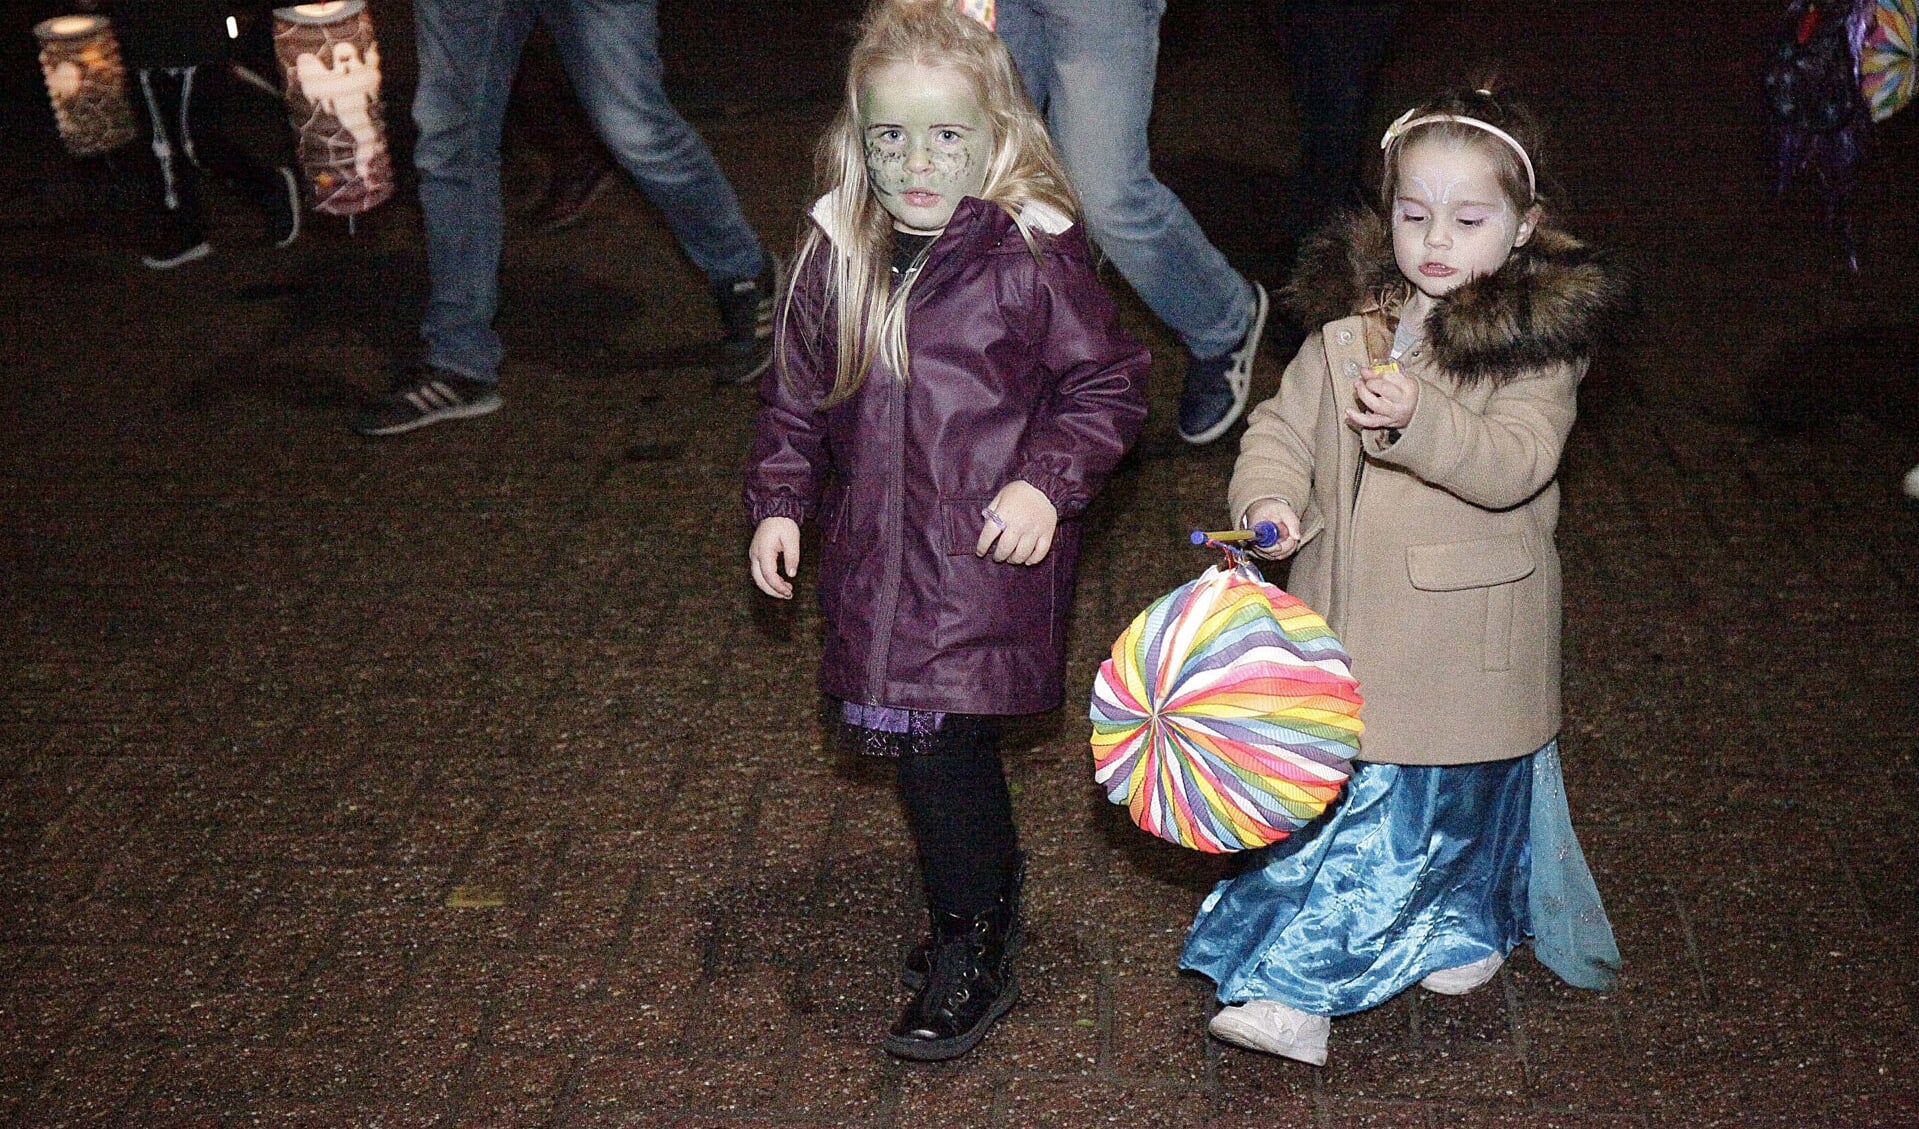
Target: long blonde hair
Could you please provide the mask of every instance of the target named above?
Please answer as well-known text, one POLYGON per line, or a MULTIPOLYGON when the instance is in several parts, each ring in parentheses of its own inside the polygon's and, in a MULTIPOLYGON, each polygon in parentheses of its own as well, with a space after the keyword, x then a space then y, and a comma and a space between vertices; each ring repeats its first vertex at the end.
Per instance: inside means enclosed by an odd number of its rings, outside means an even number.
POLYGON ((825 318, 833 319, 836 363, 835 381, 821 408, 845 401, 860 387, 878 359, 904 381, 911 369, 906 344, 905 308, 914 277, 910 274, 896 291, 891 285, 894 222, 869 187, 860 103, 861 92, 871 75, 889 65, 908 63, 955 70, 967 78, 992 128, 992 149, 980 197, 1009 213, 1035 255, 1039 248, 1020 215, 1023 206, 1039 202, 1075 218, 1079 208, 1042 118, 1020 82, 1008 50, 995 34, 959 11, 955 0, 877 0, 867 9, 848 67, 843 105, 818 144, 815 160, 815 183, 830 209, 829 226, 842 239, 832 239, 818 221, 805 223, 789 277, 798 280, 812 255, 830 254, 827 294, 821 309, 796 311, 791 280, 781 306, 777 354, 782 379, 787 371, 788 323, 799 312, 799 336, 809 350, 816 350, 826 334, 825 318))

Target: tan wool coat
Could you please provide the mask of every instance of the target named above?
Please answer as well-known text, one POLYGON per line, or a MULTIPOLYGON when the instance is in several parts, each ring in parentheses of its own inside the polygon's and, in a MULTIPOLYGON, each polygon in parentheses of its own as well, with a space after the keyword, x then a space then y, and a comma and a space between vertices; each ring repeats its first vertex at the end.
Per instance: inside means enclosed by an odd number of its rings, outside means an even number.
POLYGON ((1386 359, 1392 322, 1386 310, 1397 276, 1384 226, 1361 216, 1311 246, 1287 296, 1305 316, 1330 313, 1285 371, 1278 394, 1253 411, 1228 492, 1234 517, 1262 498, 1285 498, 1301 516, 1304 536, 1285 587, 1327 618, 1346 646, 1365 701, 1361 760, 1424 765, 1469 763, 1528 755, 1554 737, 1560 725, 1561 575, 1554 541, 1559 503, 1556 469, 1576 412, 1576 392, 1595 343, 1620 303, 1622 289, 1594 253, 1561 233, 1543 228, 1494 275, 1471 283, 1440 302, 1429 320, 1427 341, 1400 358, 1401 369, 1421 381, 1415 415, 1395 440, 1379 431, 1355 432, 1343 418, 1361 365, 1386 359))

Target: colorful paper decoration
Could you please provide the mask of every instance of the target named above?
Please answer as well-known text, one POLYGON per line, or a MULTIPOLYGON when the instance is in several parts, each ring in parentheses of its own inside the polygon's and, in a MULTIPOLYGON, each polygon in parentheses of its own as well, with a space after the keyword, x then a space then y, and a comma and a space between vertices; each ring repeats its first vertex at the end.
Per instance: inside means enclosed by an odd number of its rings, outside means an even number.
POLYGON ((1216 567, 1151 604, 1120 636, 1096 678, 1090 711, 1095 778, 1143 830, 1177 844, 1213 854, 1246 849, 1277 842, 1324 812, 1349 777, 1363 727, 1358 717, 1362 701, 1345 652, 1323 618, 1285 591, 1266 583, 1244 560, 1235 568, 1216 567))
POLYGON ((39 58, 60 136, 67 149, 75 156, 91 156, 107 152, 133 141, 138 133, 128 97, 125 70, 109 19, 95 15, 72 15, 50 18, 34 26, 40 45, 39 58))
POLYGON ((275 49, 284 73, 290 119, 297 133, 300 160, 317 212, 353 216, 376 206, 393 194, 395 180, 385 136, 380 90, 380 59, 372 21, 363 0, 333 0, 275 9, 275 49))
POLYGON ((1915 40, 1919 38, 1919 0, 1875 0, 1859 56, 1861 87, 1874 121, 1883 121, 1911 102, 1915 86, 1915 40))
POLYGON ((994 29, 996 25, 995 0, 957 0, 961 12, 977 20, 989 29, 994 29))

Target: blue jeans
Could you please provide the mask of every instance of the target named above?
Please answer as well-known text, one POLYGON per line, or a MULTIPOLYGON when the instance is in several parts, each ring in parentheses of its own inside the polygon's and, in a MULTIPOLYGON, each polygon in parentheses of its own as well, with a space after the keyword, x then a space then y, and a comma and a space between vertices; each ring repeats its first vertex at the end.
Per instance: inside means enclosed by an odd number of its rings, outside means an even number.
POLYGON ((1216 358, 1236 348, 1247 333, 1253 310, 1252 288, 1205 236, 1183 202, 1151 174, 1147 127, 1152 110, 1163 0, 999 0, 997 24, 1031 96, 1045 112, 1055 142, 1084 207, 1089 234, 1151 310, 1175 332, 1193 356, 1216 358))
POLYGON ((416 0, 415 9, 420 78, 412 112, 419 131, 416 150, 431 289, 422 327, 426 363, 481 381, 496 382, 504 350, 492 324, 497 310, 504 219, 500 172, 502 126, 521 51, 537 19, 545 21, 583 106, 612 154, 656 207, 693 264, 715 285, 760 275, 767 259, 732 190, 704 141, 665 99, 658 48, 657 0, 416 0))

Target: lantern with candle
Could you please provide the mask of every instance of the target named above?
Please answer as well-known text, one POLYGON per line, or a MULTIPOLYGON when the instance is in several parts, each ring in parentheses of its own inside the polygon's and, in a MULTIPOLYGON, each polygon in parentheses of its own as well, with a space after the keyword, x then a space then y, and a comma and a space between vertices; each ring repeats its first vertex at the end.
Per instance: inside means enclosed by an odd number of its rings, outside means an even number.
POLYGON ((111 151, 135 139, 137 131, 127 95, 125 71, 109 19, 95 15, 71 15, 48 19, 34 26, 40 45, 39 57, 60 136, 72 155, 89 156, 111 151))
POLYGON ((285 78, 289 115, 298 136, 298 152, 316 211, 352 217, 385 201, 394 191, 394 176, 385 138, 380 90, 379 51, 364 0, 334 0, 275 9, 275 47, 285 78))

